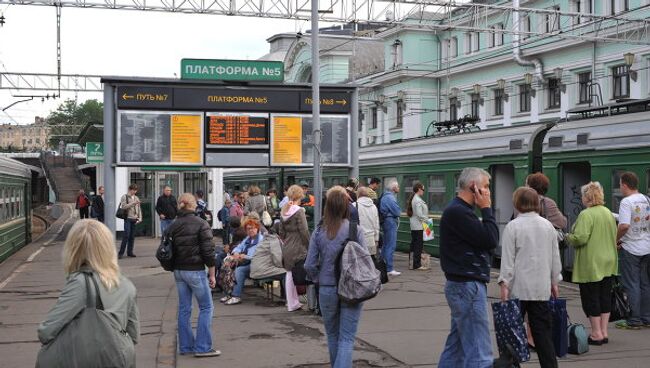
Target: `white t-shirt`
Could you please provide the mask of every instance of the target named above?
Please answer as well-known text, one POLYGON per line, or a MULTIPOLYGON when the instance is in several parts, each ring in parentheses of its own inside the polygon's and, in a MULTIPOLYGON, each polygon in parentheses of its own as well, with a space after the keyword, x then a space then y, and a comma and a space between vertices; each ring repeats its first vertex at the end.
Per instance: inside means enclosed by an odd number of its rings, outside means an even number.
POLYGON ((642 194, 638 193, 624 198, 620 203, 619 216, 619 223, 631 225, 625 235, 621 239, 624 249, 630 253, 637 256, 642 256, 650 254, 650 200, 642 194))

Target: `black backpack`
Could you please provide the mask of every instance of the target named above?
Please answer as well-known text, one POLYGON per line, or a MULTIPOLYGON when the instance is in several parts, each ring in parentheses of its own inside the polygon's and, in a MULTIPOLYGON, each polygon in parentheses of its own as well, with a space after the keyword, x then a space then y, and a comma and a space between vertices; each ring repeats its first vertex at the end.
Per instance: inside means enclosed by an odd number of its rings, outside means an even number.
POLYGON ((167 231, 163 236, 160 244, 156 252, 156 257, 164 270, 172 272, 174 271, 173 246, 173 239, 167 231))

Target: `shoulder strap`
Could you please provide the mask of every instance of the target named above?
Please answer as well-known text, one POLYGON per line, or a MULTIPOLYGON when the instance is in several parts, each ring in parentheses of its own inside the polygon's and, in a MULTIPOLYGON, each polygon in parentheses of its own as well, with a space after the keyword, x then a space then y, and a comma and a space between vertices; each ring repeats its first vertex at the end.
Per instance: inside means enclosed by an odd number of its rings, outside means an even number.
POLYGON ((541 210, 541 216, 546 219, 547 219, 546 212, 547 212, 546 209, 545 197, 543 196, 542 195, 541 205, 542 203, 541 210))
POLYGON ((95 309, 104 310, 104 307, 101 299, 98 285, 92 273, 88 272, 83 272, 85 277, 87 294, 86 303, 87 307, 94 307, 95 309), (92 294, 90 286, 89 278, 94 285, 95 293, 95 298, 94 303, 91 296, 92 294))
POLYGON ((349 228, 348 241, 351 241, 358 242, 357 235, 357 222, 355 221, 350 221, 349 224, 349 228))

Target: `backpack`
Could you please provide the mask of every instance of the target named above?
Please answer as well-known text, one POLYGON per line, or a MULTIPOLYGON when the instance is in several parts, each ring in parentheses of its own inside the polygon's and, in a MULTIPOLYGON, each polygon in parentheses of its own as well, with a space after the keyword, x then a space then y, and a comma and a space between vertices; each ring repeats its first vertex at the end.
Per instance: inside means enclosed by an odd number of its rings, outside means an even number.
POLYGON ((363 246, 357 242, 357 222, 350 222, 348 238, 343 242, 341 251, 338 257, 338 295, 341 300, 348 304, 357 304, 374 297, 381 291, 381 283, 380 272, 376 268, 367 247, 363 246))
POLYGON ((217 218, 219 221, 223 223, 224 221, 224 219, 222 215, 223 214, 223 210, 222 208, 219 212, 218 210, 217 218))
POLYGON ((583 324, 571 323, 567 329, 569 338, 568 337, 569 343, 568 352, 572 354, 576 354, 578 355, 583 354, 589 351, 588 339, 588 335, 583 324))
POLYGON ((167 231, 163 236, 160 244, 156 252, 156 257, 164 270, 172 272, 174 271, 173 248, 173 239, 167 231))

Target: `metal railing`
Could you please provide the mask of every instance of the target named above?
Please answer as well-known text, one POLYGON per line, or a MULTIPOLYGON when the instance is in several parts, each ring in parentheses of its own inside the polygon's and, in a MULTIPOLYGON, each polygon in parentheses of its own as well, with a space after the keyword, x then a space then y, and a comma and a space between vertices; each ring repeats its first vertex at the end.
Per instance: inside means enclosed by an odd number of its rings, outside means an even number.
POLYGON ((51 188, 54 193, 57 200, 60 198, 59 192, 56 186, 55 180, 54 180, 50 170, 50 164, 48 158, 49 155, 53 156, 51 153, 43 151, 40 152, 39 159, 42 167, 46 175, 47 180, 51 188))

